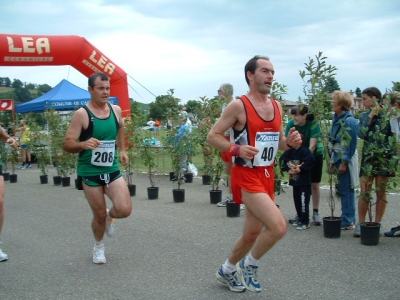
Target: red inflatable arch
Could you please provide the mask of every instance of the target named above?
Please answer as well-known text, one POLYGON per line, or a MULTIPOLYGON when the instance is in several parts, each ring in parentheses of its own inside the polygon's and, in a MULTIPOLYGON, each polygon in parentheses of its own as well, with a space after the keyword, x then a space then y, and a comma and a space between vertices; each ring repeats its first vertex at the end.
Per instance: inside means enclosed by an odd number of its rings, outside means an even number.
POLYGON ((119 105, 123 112, 124 117, 130 114, 130 104, 128 92, 127 75, 124 71, 98 50, 83 37, 75 36, 50 36, 28 35, 0 34, 0 66, 21 66, 70 65, 88 77, 93 73, 99 71, 108 75, 110 79, 111 90, 112 96, 118 97, 119 105))

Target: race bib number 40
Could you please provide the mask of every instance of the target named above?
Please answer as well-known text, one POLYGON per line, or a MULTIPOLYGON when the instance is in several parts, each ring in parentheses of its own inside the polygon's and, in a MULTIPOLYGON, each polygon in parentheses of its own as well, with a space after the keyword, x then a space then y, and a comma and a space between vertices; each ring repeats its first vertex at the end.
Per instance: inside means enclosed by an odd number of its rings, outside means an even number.
POLYGON ((255 157, 254 156, 253 166, 269 166, 273 164, 276 156, 278 152, 279 144, 279 132, 257 132, 255 138, 255 146, 259 151, 255 157))
POLYGON ((99 147, 92 151, 91 164, 97 166, 108 167, 113 165, 115 152, 115 144, 116 146, 115 140, 112 141, 101 141, 100 140, 101 144, 99 147))

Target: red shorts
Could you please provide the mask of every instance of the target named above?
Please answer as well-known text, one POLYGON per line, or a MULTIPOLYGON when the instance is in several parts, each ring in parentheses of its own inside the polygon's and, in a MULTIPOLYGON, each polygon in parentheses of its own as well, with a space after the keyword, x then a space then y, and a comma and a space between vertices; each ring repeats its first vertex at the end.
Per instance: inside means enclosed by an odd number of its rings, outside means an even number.
POLYGON ((231 183, 233 198, 235 203, 239 204, 243 204, 242 197, 242 189, 248 192, 253 193, 265 193, 270 196, 273 201, 275 200, 274 189, 275 186, 273 166, 267 167, 250 168, 234 165, 231 175, 231 183))
MULTIPOLYGON (((230 163, 234 162, 232 160, 232 156, 228 154, 230 153, 228 151, 225 151, 221 152, 221 157, 224 162, 229 162, 227 163, 232 162, 230 163)), ((230 141, 230 136, 224 136, 225 139, 229 141, 230 141)))

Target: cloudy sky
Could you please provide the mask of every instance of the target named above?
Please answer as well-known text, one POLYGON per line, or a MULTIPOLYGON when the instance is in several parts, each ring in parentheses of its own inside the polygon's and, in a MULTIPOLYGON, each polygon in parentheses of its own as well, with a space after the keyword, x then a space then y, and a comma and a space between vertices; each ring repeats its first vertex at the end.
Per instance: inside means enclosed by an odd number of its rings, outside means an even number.
MULTIPOLYGON (((175 89, 175 95, 184 103, 189 100, 198 100, 200 96, 214 97, 221 83, 231 82, 234 86, 236 96, 247 92, 243 69, 246 62, 256 54, 269 56, 276 70, 275 80, 288 86, 287 100, 296 101, 302 93, 303 83, 298 70, 304 70, 304 63, 321 51, 328 57, 328 63, 338 68, 336 78, 342 90, 353 90, 357 87, 364 88, 374 85, 383 91, 392 87, 391 81, 400 81, 400 0, 313 1, 309 0, 140 0, 70 0, 66 1, 46 0, 14 0, 2 2, 0 12, 1 33, 30 35, 73 35, 82 36, 112 60, 128 74, 129 95, 137 101, 148 103, 154 101, 154 96, 163 95, 170 89, 175 89)), ((0 67, 0 77, 18 78, 22 81, 55 86, 64 78, 83 88, 87 88, 87 78, 70 66, 50 67, 0 67)))

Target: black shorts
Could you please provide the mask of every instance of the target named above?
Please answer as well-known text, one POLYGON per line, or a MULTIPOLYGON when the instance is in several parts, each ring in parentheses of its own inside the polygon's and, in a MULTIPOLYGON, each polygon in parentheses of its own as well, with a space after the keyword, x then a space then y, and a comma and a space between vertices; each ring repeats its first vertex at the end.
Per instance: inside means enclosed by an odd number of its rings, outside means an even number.
POLYGON ((320 183, 322 178, 323 164, 323 155, 317 155, 319 156, 315 156, 315 164, 312 170, 311 171, 311 179, 312 183, 320 183))
POLYGON ((0 175, 3 175, 2 169, 2 165, 0 165, 0 175))
POLYGON ((366 176, 365 171, 363 166, 366 166, 371 165, 372 167, 371 174, 368 176, 374 176, 372 177, 380 176, 391 177, 395 177, 395 173, 394 170, 397 169, 397 162, 393 170, 389 170, 389 162, 390 156, 386 162, 388 163, 386 164, 381 162, 375 159, 369 155, 367 156, 363 154, 362 157, 360 165, 361 165, 360 171, 359 174, 360 177, 366 176))
POLYGON ((89 186, 94 186, 92 187, 99 186, 103 186, 107 185, 122 176, 122 174, 119 169, 117 171, 107 174, 98 175, 94 176, 81 176, 82 178, 82 182, 89 186))

